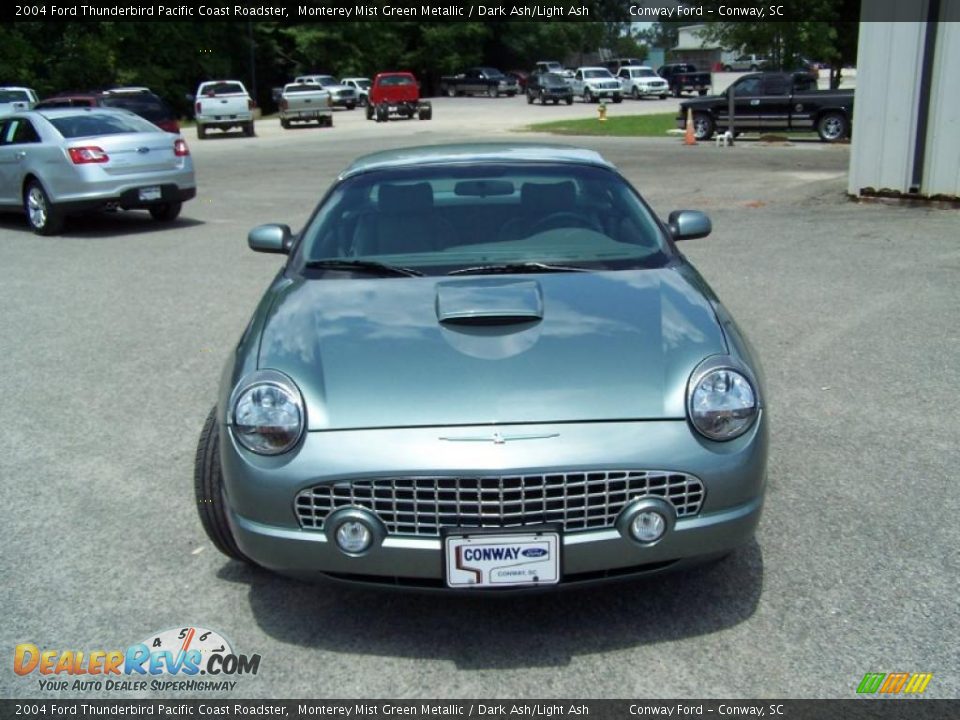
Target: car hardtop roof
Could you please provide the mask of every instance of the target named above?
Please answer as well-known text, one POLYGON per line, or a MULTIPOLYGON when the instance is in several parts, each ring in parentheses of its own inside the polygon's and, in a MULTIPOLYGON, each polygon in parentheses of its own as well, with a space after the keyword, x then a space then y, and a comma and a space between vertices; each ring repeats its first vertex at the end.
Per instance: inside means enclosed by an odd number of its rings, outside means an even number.
POLYGON ((136 113, 123 108, 106 107, 102 106, 86 107, 81 107, 75 106, 72 107, 40 108, 28 111, 24 111, 17 115, 30 116, 39 116, 49 120, 64 117, 75 116, 81 114, 109 114, 139 117, 136 113))
POLYGON ((608 68, 601 66, 582 66, 577 68, 577 71, 580 72, 591 70, 598 70, 606 72, 610 72, 608 68))
POLYGON ((380 72, 375 75, 375 78, 383 77, 398 76, 410 77, 416 79, 414 74, 410 71, 383 71, 385 72, 380 72))
POLYGON ((348 81, 356 81, 365 80, 369 81, 370 78, 362 76, 350 76, 341 78, 341 82, 348 81))
POLYGON ((510 162, 577 164, 589 165, 611 169, 615 167, 595 151, 587 149, 564 145, 533 143, 464 143, 455 144, 409 147, 382 151, 359 157, 340 175, 340 179, 372 171, 427 165, 510 162))
POLYGON ((652 66, 642 65, 623 65, 618 69, 622 70, 626 69, 627 70, 653 70, 652 66))

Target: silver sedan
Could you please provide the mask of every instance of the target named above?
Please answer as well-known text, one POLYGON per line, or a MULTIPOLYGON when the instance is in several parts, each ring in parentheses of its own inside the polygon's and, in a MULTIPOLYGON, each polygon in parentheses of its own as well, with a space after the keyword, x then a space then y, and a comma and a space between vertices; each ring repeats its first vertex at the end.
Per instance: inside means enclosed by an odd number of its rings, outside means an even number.
POLYGON ((196 195, 195 175, 188 146, 182 137, 172 135, 130 112, 100 108, 71 108, 17 113, 0 120, 0 210, 24 210, 33 230, 40 235, 53 235, 62 230, 66 216, 81 212, 105 209, 146 209, 157 221, 170 222, 179 215, 183 203, 196 195))

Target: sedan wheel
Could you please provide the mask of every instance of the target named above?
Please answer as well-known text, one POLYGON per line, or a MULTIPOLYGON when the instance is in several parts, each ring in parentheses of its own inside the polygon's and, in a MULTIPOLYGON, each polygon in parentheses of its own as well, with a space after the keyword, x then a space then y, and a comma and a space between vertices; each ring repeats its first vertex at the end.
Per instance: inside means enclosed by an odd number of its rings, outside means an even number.
POLYGON ((176 219, 180 214, 182 207, 182 202, 176 202, 164 203, 152 206, 148 208, 149 212, 154 219, 160 222, 170 222, 176 219))
POLYGON ((36 234, 46 236, 57 234, 62 230, 64 222, 62 213, 56 210, 40 183, 32 180, 27 187, 24 197, 24 205, 29 224, 36 234))
POLYGON ((228 523, 223 495, 223 479, 220 461, 218 430, 216 420, 216 408, 212 408, 203 427, 196 452, 194 482, 197 507, 202 526, 209 538, 221 553, 233 559, 247 562, 251 562, 239 549, 228 523))

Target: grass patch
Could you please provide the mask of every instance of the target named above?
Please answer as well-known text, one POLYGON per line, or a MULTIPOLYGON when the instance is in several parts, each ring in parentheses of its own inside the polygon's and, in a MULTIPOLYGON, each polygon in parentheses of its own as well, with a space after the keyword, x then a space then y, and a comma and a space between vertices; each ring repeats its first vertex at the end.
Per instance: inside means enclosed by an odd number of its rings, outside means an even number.
POLYGON ((524 131, 535 132, 543 132, 564 135, 657 137, 665 137, 668 130, 676 129, 676 112, 658 114, 608 117, 605 122, 600 122, 596 117, 574 120, 564 120, 534 124, 526 127, 524 131))

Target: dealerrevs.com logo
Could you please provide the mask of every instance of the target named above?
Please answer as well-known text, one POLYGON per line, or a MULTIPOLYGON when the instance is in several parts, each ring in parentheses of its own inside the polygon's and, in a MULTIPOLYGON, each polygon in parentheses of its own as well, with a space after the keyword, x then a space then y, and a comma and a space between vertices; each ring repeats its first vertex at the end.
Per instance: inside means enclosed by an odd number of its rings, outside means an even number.
POLYGON ((238 683, 233 677, 258 674, 261 658, 260 654, 246 655, 234 653, 230 643, 218 632, 204 628, 187 626, 157 632, 123 650, 78 650, 42 649, 34 643, 19 643, 14 650, 14 672, 21 677, 36 676, 41 691, 232 691, 238 683))

